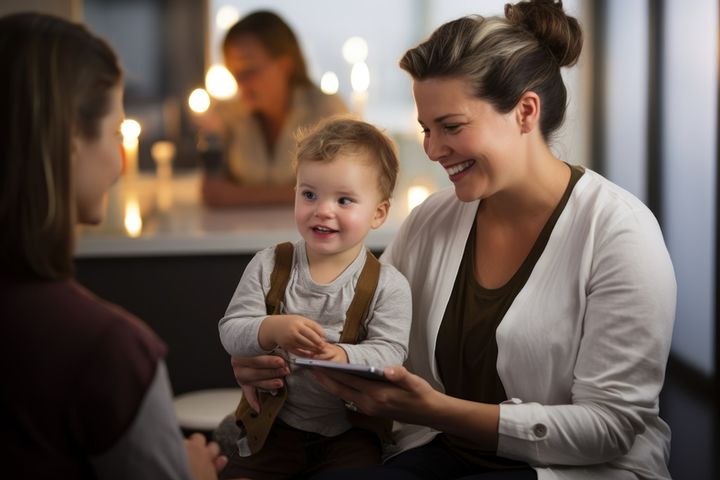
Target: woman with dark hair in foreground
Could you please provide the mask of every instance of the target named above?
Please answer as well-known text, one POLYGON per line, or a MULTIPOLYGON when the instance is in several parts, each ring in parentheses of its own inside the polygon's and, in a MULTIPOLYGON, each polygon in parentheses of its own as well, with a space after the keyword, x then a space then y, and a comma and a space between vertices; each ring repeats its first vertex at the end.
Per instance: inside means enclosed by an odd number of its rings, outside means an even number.
POLYGON ((97 224, 104 218, 104 196, 121 171, 120 125, 124 117, 122 102, 122 73, 115 54, 106 43, 81 26, 53 16, 37 14, 18 14, 0 18, 0 62, 5 69, 0 79, 0 297, 0 315, 4 332, 0 341, 0 367, 1 371, 0 422, 3 426, 0 447, 9 478, 128 479, 213 479, 226 462, 215 443, 208 444, 199 433, 184 441, 174 414, 170 385, 164 362, 165 346, 140 320, 118 307, 98 299, 73 280, 74 231, 76 224, 97 224))

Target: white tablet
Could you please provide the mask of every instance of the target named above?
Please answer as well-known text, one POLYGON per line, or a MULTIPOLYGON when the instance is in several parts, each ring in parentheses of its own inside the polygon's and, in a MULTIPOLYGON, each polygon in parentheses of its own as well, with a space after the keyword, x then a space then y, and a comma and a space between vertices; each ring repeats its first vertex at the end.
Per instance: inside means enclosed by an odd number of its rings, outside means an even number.
POLYGON ((298 357, 294 359, 293 363, 299 366, 325 368, 359 376, 373 380, 388 381, 385 377, 382 368, 366 365, 337 362, 322 360, 318 360, 298 357))

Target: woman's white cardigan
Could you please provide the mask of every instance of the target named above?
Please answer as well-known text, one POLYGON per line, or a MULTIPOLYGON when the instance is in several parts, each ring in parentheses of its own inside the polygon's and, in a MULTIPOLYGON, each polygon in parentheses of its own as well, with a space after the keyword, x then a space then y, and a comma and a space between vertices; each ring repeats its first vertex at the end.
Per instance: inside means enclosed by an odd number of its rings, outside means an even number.
MULTIPOLYGON (((655 218, 640 200, 588 169, 574 188, 537 264, 497 329, 498 358, 497 369, 509 400, 500 406, 498 455, 527 462, 537 469, 539 479, 595 479, 670 478, 667 468, 670 430, 658 416, 658 398, 663 382, 675 314, 676 285, 671 261, 655 218)), ((407 366, 443 392, 435 360, 436 339, 479 202, 461 203, 450 188, 434 194, 412 212, 382 258, 400 270, 409 280, 413 297, 413 318, 407 366)), ((428 443, 438 432, 422 426, 399 424, 397 451, 428 443)))

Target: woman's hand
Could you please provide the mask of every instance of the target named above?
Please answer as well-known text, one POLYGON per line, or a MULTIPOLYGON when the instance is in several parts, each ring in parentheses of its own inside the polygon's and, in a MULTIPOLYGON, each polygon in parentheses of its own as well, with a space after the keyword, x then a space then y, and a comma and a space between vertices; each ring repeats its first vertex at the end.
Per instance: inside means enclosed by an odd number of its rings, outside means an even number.
POLYGON ((353 375, 326 370, 317 369, 312 372, 326 390, 342 399, 355 405, 359 411, 368 415, 388 418, 406 423, 422 425, 471 440, 481 448, 490 451, 495 451, 497 447, 499 416, 499 406, 465 400, 449 396, 436 390, 426 381, 420 377, 409 372, 402 365, 384 368, 385 377, 391 382, 368 380, 353 375))
POLYGON ((368 380, 352 375, 321 369, 317 369, 312 372, 324 388, 330 393, 348 402, 352 402, 361 412, 368 415, 389 418, 407 423, 426 424, 431 414, 436 413, 444 395, 432 388, 430 384, 420 377, 409 372, 402 365, 384 368, 385 377, 391 382, 368 380))
POLYGON ((197 480, 216 479, 219 472, 225 467, 228 461, 227 457, 220 455, 220 449, 218 444, 214 442, 207 443, 205 437, 201 434, 195 433, 185 440, 185 445, 189 464, 192 476, 197 480))
POLYGON ((231 357, 231 363, 234 375, 239 385, 249 385, 269 390, 282 387, 283 383, 282 378, 288 375, 290 371, 286 361, 282 357, 275 355, 258 355, 260 356, 245 357, 235 356, 231 357))
POLYGON ((286 376, 290 373, 289 367, 286 362, 282 357, 275 355, 262 355, 251 357, 241 357, 235 356, 231 357, 231 363, 236 380, 243 390, 243 394, 251 406, 256 412, 260 412, 260 407, 256 393, 256 388, 261 388, 270 390, 283 387, 283 382, 282 378, 286 376))

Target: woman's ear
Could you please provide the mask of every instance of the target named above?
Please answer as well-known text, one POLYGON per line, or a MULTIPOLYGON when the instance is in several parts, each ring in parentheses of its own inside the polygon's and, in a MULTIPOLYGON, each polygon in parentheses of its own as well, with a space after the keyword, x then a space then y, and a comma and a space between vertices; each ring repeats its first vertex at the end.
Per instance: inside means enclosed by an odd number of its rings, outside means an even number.
POLYGON ((538 125, 540 119, 541 103, 540 97, 534 92, 528 91, 522 95, 516 106, 516 117, 522 134, 527 134, 534 130, 538 125))

